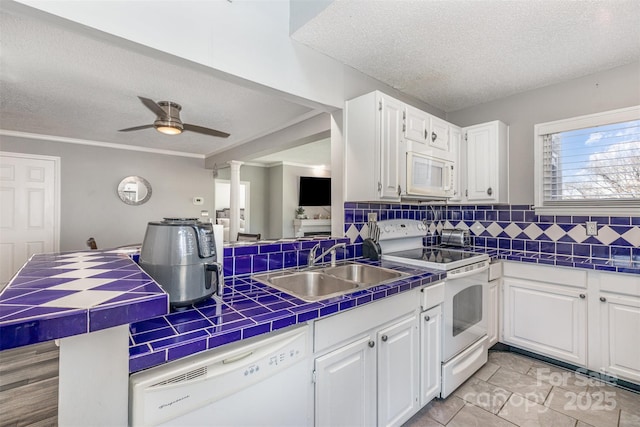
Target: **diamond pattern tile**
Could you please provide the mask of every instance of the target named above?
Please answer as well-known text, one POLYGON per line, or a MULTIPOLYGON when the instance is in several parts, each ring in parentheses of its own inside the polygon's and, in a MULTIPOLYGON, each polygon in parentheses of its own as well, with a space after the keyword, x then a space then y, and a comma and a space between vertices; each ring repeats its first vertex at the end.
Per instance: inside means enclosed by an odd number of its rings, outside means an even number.
POLYGON ((491 236, 496 237, 503 232, 503 228, 497 223, 496 222, 492 222, 486 229, 491 235, 491 236))
POLYGON ((587 239, 588 236, 586 234, 586 229, 582 224, 578 224, 570 230, 567 234, 567 235, 572 238, 575 242, 580 243, 587 239))
POLYGON ((623 234, 622 235, 623 238, 632 245, 637 247, 640 246, 640 227, 633 227, 628 231, 623 234))
POLYGON ((538 238, 543 232, 542 231, 535 223, 532 223, 524 229, 524 232, 530 239, 534 240, 538 238))
POLYGON ((559 226, 557 224, 553 224, 546 230, 545 230, 544 234, 554 241, 558 241, 561 238, 566 234, 564 230, 559 226))
POLYGON ((620 237, 620 235, 607 225, 601 226, 598 231, 598 235, 594 237, 598 240, 605 245, 609 245, 620 237))
POLYGON ((515 223, 511 223, 503 230, 510 236, 508 237, 514 238, 520 234, 522 233, 522 229, 517 225, 515 223))
POLYGON ((473 223, 473 224, 470 228, 471 232, 472 232, 476 235, 480 235, 485 231, 485 227, 479 222, 477 221, 473 223))

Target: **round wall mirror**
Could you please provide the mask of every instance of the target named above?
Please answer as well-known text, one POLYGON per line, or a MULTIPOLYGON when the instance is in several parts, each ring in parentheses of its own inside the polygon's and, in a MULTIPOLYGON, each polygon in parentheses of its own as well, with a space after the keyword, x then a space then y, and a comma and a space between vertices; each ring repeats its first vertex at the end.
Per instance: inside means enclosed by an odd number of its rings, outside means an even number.
POLYGON ((130 176, 123 179, 118 186, 118 195, 123 202, 130 205, 140 205, 147 202, 150 198, 152 193, 152 188, 148 181, 139 176, 130 176))

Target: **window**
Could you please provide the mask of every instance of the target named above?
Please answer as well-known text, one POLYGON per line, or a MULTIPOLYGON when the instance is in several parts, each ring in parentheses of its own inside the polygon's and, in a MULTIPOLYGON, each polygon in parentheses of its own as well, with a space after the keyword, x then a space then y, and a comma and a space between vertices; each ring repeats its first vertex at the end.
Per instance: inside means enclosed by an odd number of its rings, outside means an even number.
POLYGON ((563 214, 604 214, 637 213, 640 206, 640 106, 625 109, 536 125, 535 129, 536 139, 536 211, 540 213, 563 214))

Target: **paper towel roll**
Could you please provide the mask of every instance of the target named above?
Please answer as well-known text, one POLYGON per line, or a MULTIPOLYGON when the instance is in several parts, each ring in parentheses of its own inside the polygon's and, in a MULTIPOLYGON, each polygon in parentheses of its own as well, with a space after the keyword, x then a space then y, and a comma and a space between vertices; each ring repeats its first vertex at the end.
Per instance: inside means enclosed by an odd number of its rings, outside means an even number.
POLYGON ((213 224, 213 231, 215 243, 216 255, 216 260, 218 263, 223 264, 223 249, 224 229, 224 225, 213 224))

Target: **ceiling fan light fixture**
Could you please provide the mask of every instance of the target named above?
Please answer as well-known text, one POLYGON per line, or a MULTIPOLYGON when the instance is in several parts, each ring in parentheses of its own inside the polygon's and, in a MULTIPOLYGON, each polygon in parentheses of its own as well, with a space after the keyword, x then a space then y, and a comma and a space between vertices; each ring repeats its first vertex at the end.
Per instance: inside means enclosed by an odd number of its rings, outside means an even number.
POLYGON ((182 133, 182 129, 178 127, 162 125, 160 126, 156 126, 155 128, 157 131, 167 135, 175 135, 180 134, 182 133))

